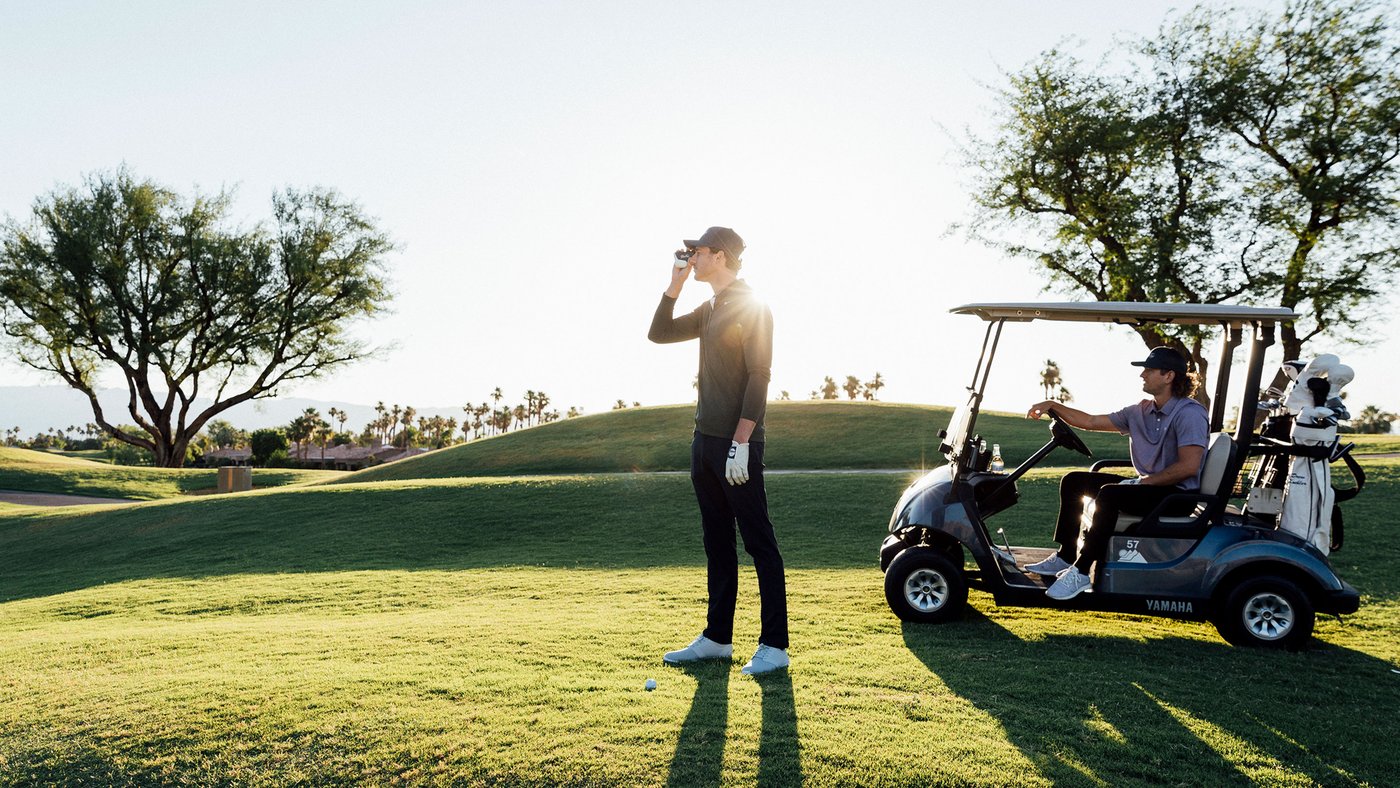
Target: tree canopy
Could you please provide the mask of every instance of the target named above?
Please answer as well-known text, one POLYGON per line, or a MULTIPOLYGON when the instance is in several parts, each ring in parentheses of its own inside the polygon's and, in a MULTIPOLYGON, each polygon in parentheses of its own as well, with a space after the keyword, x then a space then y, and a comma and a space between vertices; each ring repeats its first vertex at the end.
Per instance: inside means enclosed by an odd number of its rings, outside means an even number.
POLYGON ((351 322, 380 313, 390 298, 383 262, 393 243, 359 207, 329 189, 285 190, 272 197, 272 222, 241 229, 229 219, 230 194, 185 197, 123 171, 89 176, 80 188, 61 188, 35 201, 31 222, 7 221, 0 230, 0 322, 21 362, 53 374, 88 396, 98 425, 115 439, 151 451, 156 465, 176 467, 183 463, 188 443, 212 417, 244 401, 274 395, 279 385, 316 376, 365 356, 371 350, 349 333, 351 322), (98 403, 97 387, 114 373, 120 376, 129 392, 127 414, 148 436, 122 431, 98 403), (202 396, 213 403, 195 407, 202 396))
MULTIPOLYGON (((1022 69, 999 93, 997 127, 991 136, 971 139, 967 151, 977 174, 972 235, 1006 252, 1038 261, 1054 290, 1101 300, 1228 302, 1291 307, 1305 317, 1280 331, 1285 358, 1300 358, 1305 343, 1321 334, 1362 342, 1370 338, 1363 328, 1400 268, 1400 203, 1395 196, 1400 185, 1400 81, 1393 64, 1400 60, 1390 8, 1364 0, 1330 3, 1301 0, 1274 17, 1200 6, 1164 26, 1157 35, 1113 52, 1124 68, 1088 63, 1054 49, 1022 69)), ((1199 330, 1152 325, 1137 330, 1147 345, 1169 344, 1188 354, 1199 373, 1207 369, 1199 330)))

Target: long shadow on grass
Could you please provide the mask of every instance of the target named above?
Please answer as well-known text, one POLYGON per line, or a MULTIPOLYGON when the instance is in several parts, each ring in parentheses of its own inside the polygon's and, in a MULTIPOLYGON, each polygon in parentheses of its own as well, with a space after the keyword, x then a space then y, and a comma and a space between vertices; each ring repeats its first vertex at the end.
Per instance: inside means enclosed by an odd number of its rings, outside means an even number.
MULTIPOLYGON (((199 578, 234 574, 393 569, 463 569, 517 566, 628 568, 702 565, 704 556, 693 493, 685 477, 622 476, 526 479, 420 484, 373 484, 255 493, 100 510, 0 515, 0 601, 48 595, 113 582, 151 578, 199 578)), ((789 568, 842 568, 871 565, 871 549, 882 539, 889 506, 907 480, 891 476, 779 477, 768 481, 771 507, 789 568)))
MULTIPOLYGON (((677 668, 696 679, 696 688, 691 707, 682 726, 668 774, 667 785, 673 788, 700 786, 717 786, 722 784, 722 765, 728 717, 728 687, 732 663, 728 660, 699 662, 677 668)), ((803 783, 792 681, 787 670, 755 678, 762 692, 762 724, 759 743, 757 785, 769 787, 799 785, 803 783)))
POLYGON ((1391 681, 1389 665, 1359 652, 1324 645, 1300 654, 1265 652, 1174 638, 1140 641, 1109 636, 1053 635, 1039 641, 1025 641, 973 610, 968 620, 936 626, 904 624, 905 644, 949 689, 1000 721, 1011 741, 1050 782, 1075 784, 1100 780, 1113 785, 1137 783, 1244 784, 1260 781, 1301 781, 1327 785, 1400 784, 1390 725, 1373 725, 1377 709, 1400 709, 1400 682, 1391 681))
POLYGON ((757 785, 762 786, 778 786, 801 785, 804 781, 800 763, 800 746, 797 729, 797 719, 791 677, 787 670, 780 671, 755 678, 762 691, 762 727, 758 751, 759 763, 757 785))
POLYGON ((709 660, 678 667, 697 681, 691 707, 681 729, 668 774, 667 785, 671 788, 717 786, 721 784, 723 755, 728 717, 728 683, 732 663, 728 660, 709 660))

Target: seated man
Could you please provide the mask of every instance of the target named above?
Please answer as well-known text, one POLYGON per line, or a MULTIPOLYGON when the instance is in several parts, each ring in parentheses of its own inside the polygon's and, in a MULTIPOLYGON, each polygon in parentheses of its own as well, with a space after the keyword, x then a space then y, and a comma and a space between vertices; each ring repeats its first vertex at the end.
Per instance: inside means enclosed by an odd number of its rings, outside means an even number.
POLYGON ((1026 571, 1058 579, 1046 590, 1051 599, 1067 600, 1091 588, 1090 567, 1103 554, 1119 513, 1146 515, 1170 494, 1197 491, 1208 439, 1209 420, 1205 407, 1191 398, 1199 382, 1187 370, 1186 359, 1174 349, 1163 346, 1152 349, 1145 361, 1131 363, 1142 368, 1143 391, 1153 397, 1110 414, 1091 415, 1052 401, 1039 402, 1028 411, 1028 419, 1050 414, 1079 430, 1114 431, 1129 435, 1131 460, 1138 476, 1127 479, 1110 473, 1070 472, 1063 477, 1060 490, 1061 504, 1054 538, 1061 548, 1046 560, 1025 567, 1026 571), (1096 497, 1096 511, 1081 553, 1075 555, 1082 511, 1079 504, 1084 496, 1096 497))

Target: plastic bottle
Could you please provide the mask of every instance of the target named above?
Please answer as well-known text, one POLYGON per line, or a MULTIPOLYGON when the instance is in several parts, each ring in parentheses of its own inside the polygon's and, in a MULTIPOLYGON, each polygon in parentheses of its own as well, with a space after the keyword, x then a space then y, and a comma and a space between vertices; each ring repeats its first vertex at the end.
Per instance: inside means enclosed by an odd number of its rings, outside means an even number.
POLYGON ((1001 453, 999 444, 994 444, 992 454, 990 465, 991 471, 999 473, 1004 471, 1005 465, 1001 453))

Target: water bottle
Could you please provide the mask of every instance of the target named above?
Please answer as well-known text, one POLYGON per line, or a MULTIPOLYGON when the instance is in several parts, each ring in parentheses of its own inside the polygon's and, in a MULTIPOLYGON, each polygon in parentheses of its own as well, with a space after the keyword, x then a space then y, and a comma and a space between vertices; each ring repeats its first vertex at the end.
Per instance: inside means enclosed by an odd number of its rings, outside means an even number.
POLYGON ((1003 472, 1005 465, 1001 453, 999 444, 994 444, 992 454, 990 465, 991 471, 998 473, 1003 472))

